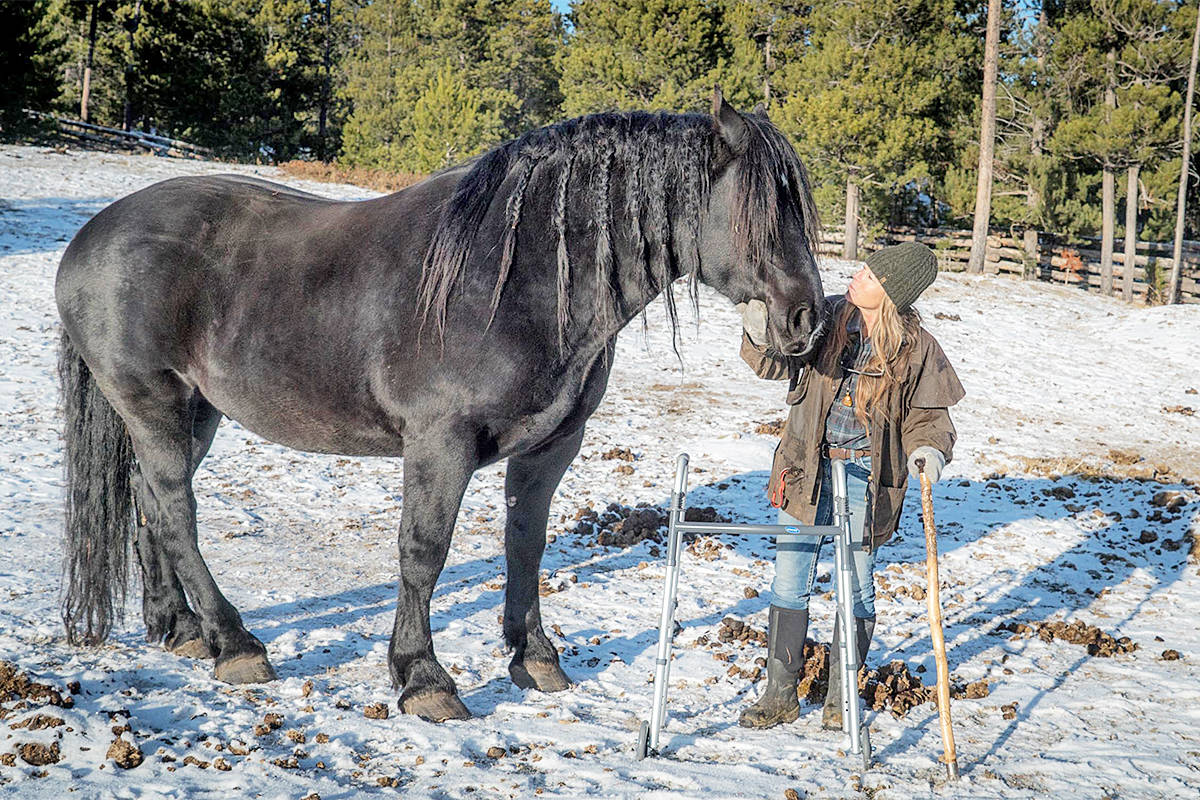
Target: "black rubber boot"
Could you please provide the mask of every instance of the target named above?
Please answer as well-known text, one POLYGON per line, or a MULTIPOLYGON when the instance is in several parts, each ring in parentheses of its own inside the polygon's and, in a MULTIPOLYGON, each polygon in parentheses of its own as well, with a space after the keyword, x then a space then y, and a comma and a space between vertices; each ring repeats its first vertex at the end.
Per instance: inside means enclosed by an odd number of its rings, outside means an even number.
MULTIPOLYGON (((827 691, 822 714, 822 727, 832 730, 841 730, 843 726, 843 707, 841 693, 841 676, 839 652, 840 638, 840 615, 836 618, 829 659, 830 671, 827 691)), ((876 617, 862 618, 855 617, 858 651, 858 662, 861 667, 865 662, 876 621, 876 617)))
POLYGON ((767 685, 758 701, 743 710, 739 716, 739 726, 751 728, 768 728, 782 723, 795 721, 799 715, 799 703, 797 693, 798 678, 804 664, 803 651, 808 629, 808 610, 800 611, 771 606, 769 610, 767 670, 767 685))

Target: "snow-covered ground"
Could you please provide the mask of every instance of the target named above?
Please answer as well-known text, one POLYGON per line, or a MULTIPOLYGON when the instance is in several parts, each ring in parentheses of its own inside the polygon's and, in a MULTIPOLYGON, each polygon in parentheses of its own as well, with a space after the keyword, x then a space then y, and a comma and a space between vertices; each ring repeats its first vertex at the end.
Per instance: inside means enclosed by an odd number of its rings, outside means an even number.
MULTIPOLYGON (((417 797, 781 797, 791 788, 801 797, 1177 797, 1200 796, 1200 567, 1187 556, 1200 516, 1193 480, 1200 478, 1200 395, 1200 306, 1145 309, 1052 285, 943 274, 920 303, 927 323, 958 369, 968 396, 954 411, 960 443, 944 480, 935 487, 949 661, 957 682, 988 680, 990 695, 952 704, 962 781, 944 785, 936 709, 925 703, 898 720, 885 711, 867 714, 878 761, 868 772, 844 752, 843 736, 820 729, 818 707, 806 706, 799 722, 762 732, 738 728, 736 715, 762 685, 726 673, 765 654, 759 644, 698 646, 730 614, 763 629, 772 550, 765 541, 734 542, 712 559, 685 553, 664 756, 636 763, 632 754, 639 719, 648 716, 663 565, 651 542, 615 550, 573 532, 579 507, 666 501, 678 452, 692 455, 692 505, 711 505, 741 521, 773 521, 762 488, 775 440, 753 428, 783 417, 783 385, 757 380, 738 358, 739 319, 727 300, 703 291, 699 327, 685 325, 684 369, 674 358, 661 306, 652 306, 648 336, 635 323, 622 336, 609 391, 552 506, 552 536, 544 564, 550 588, 541 606, 576 688, 554 696, 519 690, 509 681, 498 619, 503 600, 503 464, 480 471, 470 487, 431 611, 435 646, 476 718, 437 726, 397 714, 385 664, 397 573, 395 538, 402 496, 399 461, 302 454, 271 444, 226 421, 196 480, 202 549, 218 582, 268 649, 280 680, 250 689, 217 683, 208 663, 179 658, 143 643, 136 584, 123 627, 99 650, 68 648, 58 616, 61 509, 59 424, 56 419, 54 271, 68 240, 91 214, 128 192, 173 175, 237 171, 278 178, 273 169, 3 146, 0 165, 0 658, 55 688, 80 683, 73 708, 0 703, 0 796, 340 798, 371 794, 417 797), (1083 646, 996 631, 998 624, 1081 620, 1140 645, 1132 653, 1091 658, 1083 646), (129 771, 105 758, 116 727, 127 724, 146 761, 129 771), (59 762, 38 767, 5 755, 29 743, 59 744, 59 762), (630 475, 599 455, 619 445, 637 454, 630 475), (1152 503, 1161 490, 1181 491, 1188 504, 1170 513, 1152 503), (58 727, 12 727, 36 712, 62 719, 58 727), (388 719, 367 719, 362 709, 377 702, 392 708, 388 719), (280 728, 255 733, 266 714, 282 715, 280 728)), ((907 589, 924 584, 924 547, 913 489, 899 536, 881 554, 878 628, 869 663, 898 660, 933 681, 925 603, 907 589)), ((832 260, 822 266, 828 292, 843 289, 854 265, 832 260)), ((816 601, 812 636, 828 641, 833 602, 816 601)), ((330 197, 364 197, 363 189, 283 180, 330 197)))

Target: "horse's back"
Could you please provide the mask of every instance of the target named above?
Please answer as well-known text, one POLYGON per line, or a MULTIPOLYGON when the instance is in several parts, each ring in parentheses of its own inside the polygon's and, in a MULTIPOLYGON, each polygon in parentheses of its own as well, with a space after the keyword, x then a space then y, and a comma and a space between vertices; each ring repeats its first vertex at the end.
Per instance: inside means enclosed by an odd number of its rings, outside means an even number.
POLYGON ((111 385, 123 380, 134 386, 167 372, 205 396, 218 410, 271 439, 300 449, 397 455, 402 424, 381 411, 370 395, 384 345, 400 350, 409 337, 403 319, 412 317, 425 237, 407 228, 396 199, 337 202, 258 179, 239 176, 214 176, 166 180, 117 201, 91 219, 71 242, 60 265, 55 294, 65 328, 90 368, 111 385))

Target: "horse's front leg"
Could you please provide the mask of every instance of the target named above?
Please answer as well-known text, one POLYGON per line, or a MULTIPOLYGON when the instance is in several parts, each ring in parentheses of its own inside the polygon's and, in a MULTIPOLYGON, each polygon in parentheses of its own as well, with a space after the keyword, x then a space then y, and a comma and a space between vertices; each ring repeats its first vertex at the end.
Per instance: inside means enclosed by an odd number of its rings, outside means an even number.
POLYGON ((433 651, 430 622, 430 602, 437 579, 444 566, 461 501, 471 476, 478 465, 475 435, 446 433, 428 434, 417 441, 405 441, 403 507, 399 538, 400 575, 397 611, 389 649, 389 667, 394 686, 403 688, 399 701, 401 711, 435 722, 470 718, 470 712, 458 697, 454 682, 437 660, 433 651))
POLYGON ((515 652, 509 667, 510 675, 517 686, 549 692, 569 689, 570 681, 559 665, 558 653, 544 632, 541 621, 538 589, 540 565, 545 546, 549 506, 553 494, 567 468, 579 450, 584 431, 581 427, 538 449, 509 459, 506 475, 507 516, 505 538, 507 569, 506 598, 503 627, 506 642, 515 652))

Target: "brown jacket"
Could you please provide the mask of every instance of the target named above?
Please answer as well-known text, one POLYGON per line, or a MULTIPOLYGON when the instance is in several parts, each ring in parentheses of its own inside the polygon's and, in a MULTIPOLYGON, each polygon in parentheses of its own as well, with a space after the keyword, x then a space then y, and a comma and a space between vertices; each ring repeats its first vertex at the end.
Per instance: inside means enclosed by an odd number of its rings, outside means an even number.
MULTIPOLYGON (((951 460, 956 433, 947 410, 965 395, 952 366, 934 337, 921 327, 908 364, 898 374, 901 390, 893 393, 888 409, 877 408, 869 422, 872 472, 869 479, 864 545, 873 549, 887 541, 898 526, 908 478, 907 454, 922 445, 933 446, 951 460)), ((764 346, 757 346, 744 333, 740 354, 761 379, 790 379, 787 402, 791 408, 782 437, 774 456, 768 492, 777 498, 781 472, 788 470, 780 507, 804 524, 814 524, 821 477, 821 448, 826 417, 842 375, 840 366, 835 366, 836 374, 821 374, 815 364, 803 365, 764 346)), ((842 297, 827 298, 834 318, 845 301, 842 297)))

